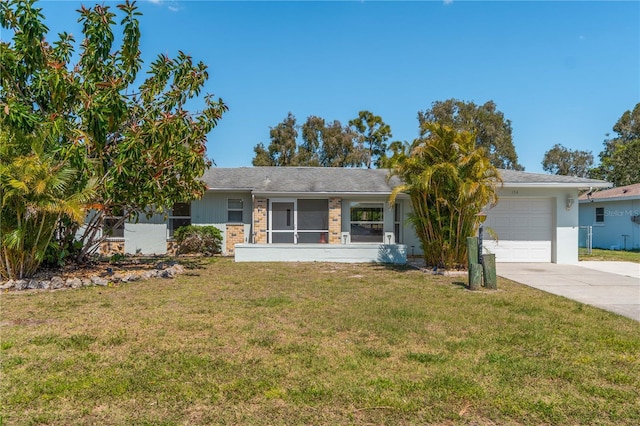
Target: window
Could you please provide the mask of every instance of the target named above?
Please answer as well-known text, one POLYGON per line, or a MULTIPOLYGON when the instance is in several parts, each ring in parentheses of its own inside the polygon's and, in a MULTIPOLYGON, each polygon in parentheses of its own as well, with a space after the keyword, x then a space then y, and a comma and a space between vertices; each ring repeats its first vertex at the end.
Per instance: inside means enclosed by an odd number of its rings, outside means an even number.
POLYGON ((595 222, 598 223, 604 223, 604 216, 605 218, 604 208, 602 207, 597 207, 595 210, 595 222))
POLYGON ((384 236, 384 212, 383 203, 352 203, 350 211, 350 230, 351 242, 358 243, 382 243, 384 236))
POLYGON ((227 221, 230 223, 243 223, 243 199, 228 199, 228 217, 227 221))
POLYGON ((191 203, 177 203, 173 205, 172 213, 169 217, 169 237, 172 238, 176 229, 185 226, 189 226, 191 223, 191 203))
POLYGON ((395 242, 396 244, 400 244, 401 221, 402 214, 401 213, 401 204, 396 202, 394 212, 394 232, 395 242))
POLYGON ((122 217, 109 216, 104 219, 103 226, 103 231, 108 239, 120 239, 124 238, 124 221, 122 217))
POLYGON ((109 211, 105 212, 105 217, 103 223, 103 232, 107 239, 124 239, 124 230, 125 228, 123 216, 124 213, 122 208, 118 206, 113 206, 109 211))

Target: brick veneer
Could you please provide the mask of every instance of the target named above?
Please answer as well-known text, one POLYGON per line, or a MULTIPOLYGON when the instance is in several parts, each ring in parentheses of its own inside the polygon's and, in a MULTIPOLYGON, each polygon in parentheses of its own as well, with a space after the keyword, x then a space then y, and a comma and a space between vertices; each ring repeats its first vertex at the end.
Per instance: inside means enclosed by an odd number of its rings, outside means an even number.
POLYGON ((329 198, 329 244, 341 244, 341 239, 342 223, 341 219, 342 207, 342 202, 341 198, 329 198))
POLYGON ((120 254, 125 255, 125 240, 106 240, 102 242, 101 241, 99 250, 101 255, 107 256, 111 256, 115 254, 120 254))
POLYGON ((256 198, 253 206, 254 212, 254 218, 253 231, 255 234, 255 243, 262 244, 267 244, 267 207, 268 203, 266 198, 256 198))
POLYGON ((240 244, 244 243, 244 224, 226 224, 226 255, 235 255, 235 244, 240 244))

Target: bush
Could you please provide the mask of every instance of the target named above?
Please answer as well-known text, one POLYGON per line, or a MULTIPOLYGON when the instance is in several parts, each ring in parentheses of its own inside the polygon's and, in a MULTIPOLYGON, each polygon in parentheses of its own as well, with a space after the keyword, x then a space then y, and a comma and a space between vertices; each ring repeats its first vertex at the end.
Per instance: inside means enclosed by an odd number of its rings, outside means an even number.
POLYGON ((174 232, 174 237, 178 245, 178 254, 191 253, 198 253, 209 256, 221 252, 222 236, 221 231, 217 228, 213 226, 198 226, 190 225, 181 227, 174 232))

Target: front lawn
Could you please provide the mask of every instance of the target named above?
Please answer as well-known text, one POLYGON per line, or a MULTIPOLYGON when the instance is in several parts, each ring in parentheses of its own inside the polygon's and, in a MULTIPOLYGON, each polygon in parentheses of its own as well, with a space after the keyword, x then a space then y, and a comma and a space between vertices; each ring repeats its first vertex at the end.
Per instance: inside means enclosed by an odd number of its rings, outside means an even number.
POLYGON ((579 252, 579 260, 584 261, 594 260, 595 261, 622 261, 640 263, 640 250, 619 250, 593 249, 591 254, 587 253, 586 249, 581 248, 579 252))
POLYGON ((237 264, 227 259, 208 260, 178 278, 53 292, 5 293, 0 296, 1 424, 246 424, 257 425, 326 424, 569 424, 640 425, 640 328, 636 321, 500 279, 498 291, 468 292, 458 277, 428 276, 416 270, 371 265, 255 263, 237 264))

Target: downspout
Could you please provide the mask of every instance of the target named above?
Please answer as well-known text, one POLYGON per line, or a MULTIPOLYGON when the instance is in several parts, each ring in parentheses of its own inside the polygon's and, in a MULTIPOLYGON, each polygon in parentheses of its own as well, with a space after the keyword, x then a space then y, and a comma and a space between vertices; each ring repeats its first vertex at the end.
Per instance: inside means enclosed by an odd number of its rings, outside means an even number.
POLYGON ((593 202, 593 198, 592 200, 591 195, 593 192, 593 187, 590 187, 588 192, 586 193, 587 199, 591 202, 593 202))

